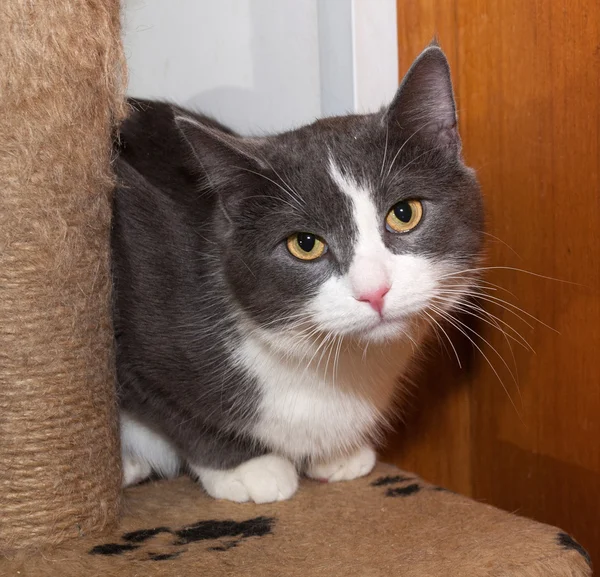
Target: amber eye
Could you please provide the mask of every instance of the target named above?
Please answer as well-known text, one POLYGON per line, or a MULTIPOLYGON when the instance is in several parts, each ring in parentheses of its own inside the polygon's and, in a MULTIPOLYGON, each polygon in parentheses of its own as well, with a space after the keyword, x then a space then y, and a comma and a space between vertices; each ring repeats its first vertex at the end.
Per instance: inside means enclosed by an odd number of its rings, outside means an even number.
POLYGON ((291 235, 287 240, 287 247, 290 253, 295 257, 301 260, 314 260, 323 255, 326 249, 326 244, 318 237, 311 233, 302 232, 291 235))
POLYGON ((417 200, 406 200, 398 203, 391 208, 386 217, 386 226, 390 232, 404 233, 410 231, 420 222, 423 213, 422 204, 417 200))

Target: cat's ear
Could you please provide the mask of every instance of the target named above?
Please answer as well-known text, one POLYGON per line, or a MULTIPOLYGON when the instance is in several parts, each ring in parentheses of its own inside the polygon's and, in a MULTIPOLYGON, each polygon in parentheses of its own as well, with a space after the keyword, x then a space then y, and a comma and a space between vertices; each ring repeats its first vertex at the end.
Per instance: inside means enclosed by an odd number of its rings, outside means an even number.
POLYGON ((192 117, 183 115, 175 115, 175 123, 183 137, 189 144, 197 161, 200 165, 213 186, 227 185, 238 176, 252 177, 250 175, 267 169, 267 165, 260 157, 260 139, 242 138, 203 123, 192 117))
POLYGON ((435 39, 416 59, 405 76, 391 104, 384 112, 384 121, 390 130, 399 129, 409 134, 409 138, 421 141, 426 140, 429 145, 446 149, 458 153, 460 149, 460 138, 458 133, 456 108, 448 61, 435 39))

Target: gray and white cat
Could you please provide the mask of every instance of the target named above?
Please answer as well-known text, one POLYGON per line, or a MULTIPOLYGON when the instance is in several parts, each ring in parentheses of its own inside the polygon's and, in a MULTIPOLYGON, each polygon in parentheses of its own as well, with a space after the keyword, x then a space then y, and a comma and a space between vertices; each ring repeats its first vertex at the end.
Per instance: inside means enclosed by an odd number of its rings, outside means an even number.
POLYGON ((376 113, 323 119, 293 131, 268 137, 242 138, 210 119, 162 102, 132 101, 134 111, 121 130, 117 168, 119 182, 114 201, 113 256, 117 361, 125 485, 137 482, 154 473, 170 477, 184 469, 196 476, 211 496, 236 501, 268 502, 290 498, 297 489, 299 474, 330 481, 352 479, 369 473, 376 461, 374 445, 394 406, 394 399, 438 312, 456 307, 466 296, 475 278, 468 272, 479 261, 483 224, 481 195, 474 173, 462 161, 449 68, 441 48, 432 44, 416 59, 389 107, 376 113))

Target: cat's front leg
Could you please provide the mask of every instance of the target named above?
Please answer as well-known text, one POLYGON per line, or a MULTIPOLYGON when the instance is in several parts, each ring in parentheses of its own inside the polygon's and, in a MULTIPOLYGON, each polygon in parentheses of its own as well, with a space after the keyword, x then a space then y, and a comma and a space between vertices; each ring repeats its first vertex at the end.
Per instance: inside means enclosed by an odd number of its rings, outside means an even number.
POLYGON ((374 467, 376 462, 376 453, 370 446, 364 446, 354 453, 348 456, 325 462, 318 462, 310 464, 306 471, 306 476, 322 481, 330 482, 350 480, 364 476, 370 473, 374 467))
POLYGON ((294 465, 288 460, 274 454, 267 454, 246 461, 234 468, 228 469, 214 469, 190 464, 190 468, 198 477, 208 494, 215 498, 241 502, 252 501, 256 503, 264 503, 285 500, 291 497, 296 491, 298 487, 298 474, 294 465))

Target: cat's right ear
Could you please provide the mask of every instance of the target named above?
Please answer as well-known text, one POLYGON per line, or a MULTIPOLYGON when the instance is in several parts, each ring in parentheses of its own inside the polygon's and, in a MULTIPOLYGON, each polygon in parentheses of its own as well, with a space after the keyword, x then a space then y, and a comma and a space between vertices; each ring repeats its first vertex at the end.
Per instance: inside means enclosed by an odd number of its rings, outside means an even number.
POLYGON ((181 115, 176 115, 174 120, 176 125, 183 137, 188 143, 198 163, 205 173, 210 184, 216 188, 227 187, 236 179, 241 177, 250 178, 252 174, 259 173, 267 169, 267 165, 260 157, 261 139, 241 138, 203 123, 192 117, 181 115))
POLYGON ((416 59, 405 76, 392 102, 384 114, 384 123, 392 130, 398 127, 416 141, 426 141, 426 145, 447 150, 454 154, 460 153, 460 138, 458 132, 456 108, 449 65, 445 55, 435 40, 416 59))

